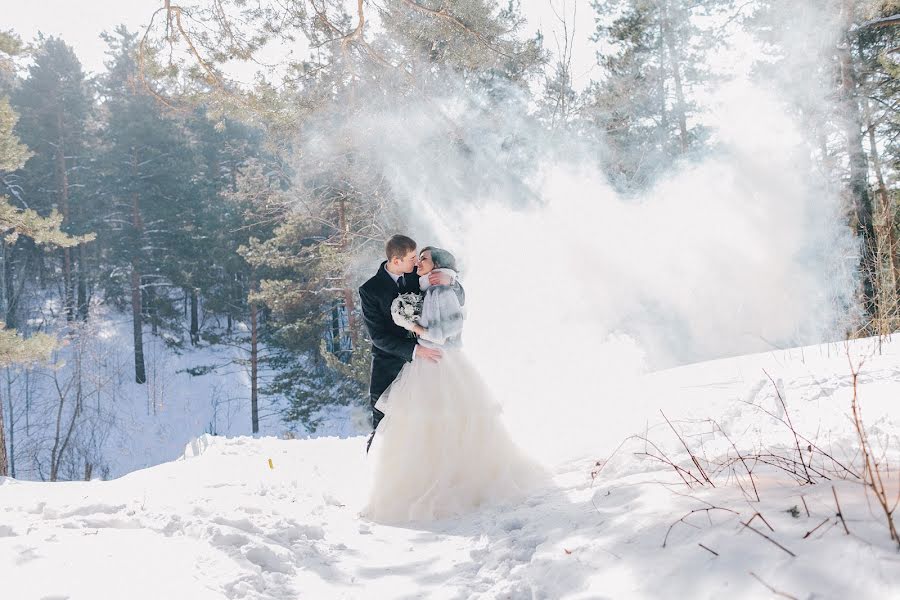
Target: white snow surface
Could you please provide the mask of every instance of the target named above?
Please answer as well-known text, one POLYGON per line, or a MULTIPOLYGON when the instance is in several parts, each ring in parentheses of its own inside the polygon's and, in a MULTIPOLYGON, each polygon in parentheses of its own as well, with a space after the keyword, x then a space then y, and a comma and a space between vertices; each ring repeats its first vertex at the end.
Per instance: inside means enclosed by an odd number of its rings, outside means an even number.
MULTIPOLYGON (((359 518, 367 477, 363 437, 302 439, 201 436, 188 443, 181 458, 109 481, 43 483, 0 478, 0 577, 4 597, 13 600, 91 600, 353 598, 771 598, 777 593, 797 598, 900 598, 900 557, 876 502, 852 476, 840 476, 835 461, 858 471, 861 464, 849 415, 853 389, 852 367, 865 358, 856 388, 875 454, 886 474, 886 485, 897 497, 898 424, 900 420, 900 348, 899 342, 862 340, 849 345, 832 344, 715 361, 649 374, 625 391, 605 399, 599 382, 595 413, 583 415, 590 422, 627 407, 645 422, 640 433, 678 464, 700 476, 687 453, 660 414, 661 408, 695 455, 710 462, 769 449, 786 457, 797 456, 793 433, 773 416, 790 417, 795 429, 835 459, 809 461, 805 440, 799 444, 807 462, 823 472, 815 485, 803 484, 786 472, 753 462, 757 501, 745 470, 707 467, 714 485, 685 485, 669 466, 641 455, 649 445, 633 438, 609 453, 635 431, 603 426, 597 452, 551 463, 555 483, 512 505, 485 507, 464 517, 394 528, 359 518), (712 417, 729 437, 715 434, 712 417), (836 497, 849 534, 837 516, 836 497)), ((566 430, 544 434, 565 449, 566 430)))

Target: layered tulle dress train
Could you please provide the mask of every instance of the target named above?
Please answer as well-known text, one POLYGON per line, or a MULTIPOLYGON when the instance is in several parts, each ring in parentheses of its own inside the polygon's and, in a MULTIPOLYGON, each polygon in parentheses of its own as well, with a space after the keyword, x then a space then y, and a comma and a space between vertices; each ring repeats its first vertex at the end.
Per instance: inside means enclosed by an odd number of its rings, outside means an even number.
POLYGON ((472 362, 459 347, 444 347, 442 359, 436 363, 425 360, 416 360, 407 364, 375 406, 386 414, 378 426, 370 451, 371 477, 368 501, 361 514, 377 522, 392 523, 432 520, 462 514, 490 504, 518 499, 547 480, 543 470, 516 445, 502 422, 500 408, 472 362))

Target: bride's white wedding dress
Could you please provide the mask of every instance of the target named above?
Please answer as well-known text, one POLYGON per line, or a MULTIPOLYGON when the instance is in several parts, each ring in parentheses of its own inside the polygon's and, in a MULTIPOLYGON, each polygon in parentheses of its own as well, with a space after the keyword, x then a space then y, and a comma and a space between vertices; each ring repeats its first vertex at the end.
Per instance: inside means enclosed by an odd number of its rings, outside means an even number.
POLYGON ((419 359, 407 364, 375 406, 385 414, 377 429, 369 454, 372 465, 370 494, 362 515, 375 521, 389 523, 432 520, 464 513, 485 504, 517 499, 544 480, 544 471, 515 445, 500 419, 500 409, 475 367, 460 347, 462 313, 455 293, 447 287, 429 287, 423 277, 426 294, 419 323, 429 331, 419 343, 441 348, 443 355, 439 363, 419 359))

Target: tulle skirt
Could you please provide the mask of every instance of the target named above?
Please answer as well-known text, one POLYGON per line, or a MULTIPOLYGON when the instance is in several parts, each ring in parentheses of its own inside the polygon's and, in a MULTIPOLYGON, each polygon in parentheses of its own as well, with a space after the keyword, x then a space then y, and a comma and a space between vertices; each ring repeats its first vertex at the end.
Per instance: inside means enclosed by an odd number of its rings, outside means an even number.
POLYGON ((369 454, 371 477, 368 502, 361 512, 364 517, 385 523, 433 520, 465 513, 485 504, 515 500, 545 481, 546 475, 541 467, 522 453, 512 440, 501 420, 499 407, 472 363, 460 349, 445 349, 439 363, 418 359, 407 364, 375 406, 386 414, 378 426, 369 454))

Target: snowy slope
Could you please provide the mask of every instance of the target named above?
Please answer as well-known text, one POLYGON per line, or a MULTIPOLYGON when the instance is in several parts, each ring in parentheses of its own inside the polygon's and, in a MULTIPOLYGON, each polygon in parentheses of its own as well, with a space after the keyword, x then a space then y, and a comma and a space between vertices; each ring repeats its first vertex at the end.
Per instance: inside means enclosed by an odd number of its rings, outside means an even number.
MULTIPOLYGON (((855 480, 835 478, 802 487, 782 471, 757 466, 755 481, 761 500, 750 499, 727 470, 712 476, 716 486, 685 486, 667 465, 639 456, 643 442, 630 440, 611 456, 591 455, 553 465, 554 485, 513 506, 488 507, 465 517, 437 523, 390 527, 363 521, 356 513, 364 498, 366 474, 362 437, 285 440, 202 436, 188 445, 181 459, 106 481, 49 484, 0 479, 0 571, 10 598, 19 599, 296 598, 715 598, 769 598, 777 591, 798 598, 900 598, 900 555, 888 536, 883 515, 855 480), (836 516, 835 495, 850 534, 836 516)), ((776 381, 795 427, 847 465, 859 460, 848 415, 852 383, 845 346, 835 344, 698 364, 649 375, 634 386, 633 397, 626 399, 647 422, 642 432, 678 463, 691 469, 690 460, 661 417, 651 420, 661 407, 695 453, 714 459, 729 452, 722 438, 709 434, 707 417, 713 417, 745 453, 762 447, 792 452, 793 434, 761 409, 777 414, 776 381)), ((848 349, 854 361, 867 356, 857 388, 879 457, 896 473, 900 411, 900 345, 864 340, 848 349)), ((564 445, 565 431, 548 432, 564 445)), ((886 484, 897 494, 895 475, 886 484)))
MULTIPOLYGON (((73 463, 68 471, 64 468, 59 479, 82 479, 84 461, 93 462, 95 477, 115 478, 136 470, 176 459, 188 441, 205 433, 234 436, 251 433, 248 347, 236 344, 185 346, 178 351, 166 345, 164 339, 145 330, 144 347, 147 381, 143 386, 134 383, 131 318, 101 305, 92 314, 92 319, 61 345, 50 365, 34 365, 28 371, 11 369, 10 391, 13 402, 4 397, 4 415, 9 433, 11 414, 15 429, 13 439, 17 479, 48 479, 49 456, 58 419, 65 433, 75 404, 74 390, 83 389, 84 413, 77 419, 66 465, 73 463), (60 414, 57 383, 67 394, 60 414)), ((336 406, 329 410, 316 434, 344 436, 361 434, 365 414, 357 418, 354 407, 336 406)), ((280 417, 279 397, 260 395, 261 433, 281 437, 289 428, 280 417)), ((267 383, 274 373, 264 368, 260 370, 261 386, 267 383)), ((297 423, 292 435, 305 438, 310 433, 297 423)))

